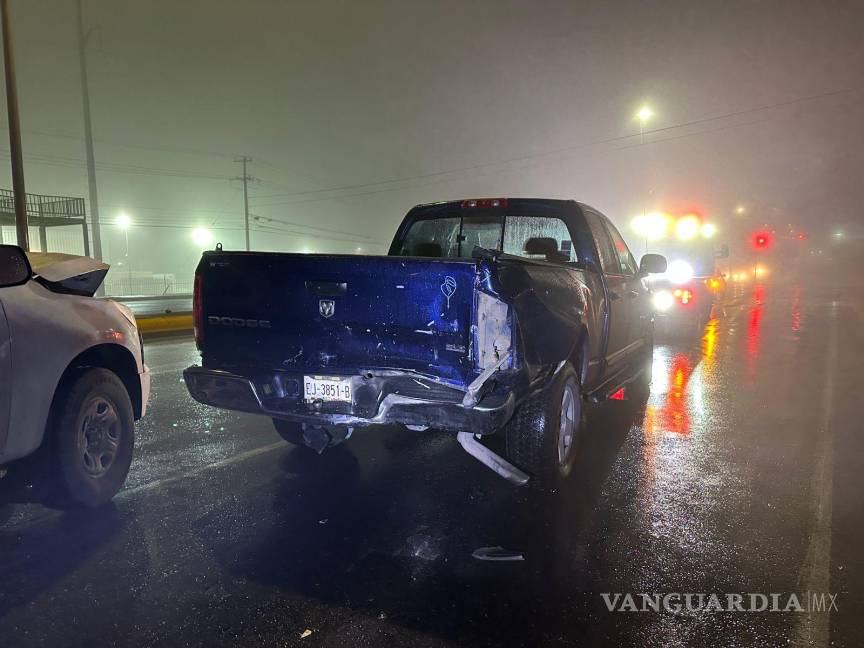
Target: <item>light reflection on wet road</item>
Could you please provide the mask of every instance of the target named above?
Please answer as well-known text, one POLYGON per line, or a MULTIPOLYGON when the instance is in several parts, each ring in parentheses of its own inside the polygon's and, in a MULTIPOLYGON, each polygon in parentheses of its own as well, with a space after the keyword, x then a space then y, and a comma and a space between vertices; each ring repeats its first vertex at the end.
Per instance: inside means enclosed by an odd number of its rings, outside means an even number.
POLYGON ((238 645, 243 644, 414 645, 786 645, 830 625, 836 645, 860 645, 863 572, 854 537, 860 539, 861 441, 854 403, 855 356, 862 348, 860 315, 840 297, 793 285, 748 286, 738 300, 716 310, 700 341, 658 343, 648 404, 611 402, 590 408, 590 430, 572 480, 556 502, 538 501, 498 479, 470 458, 446 435, 387 430, 359 435, 311 463, 278 439, 265 419, 204 408, 188 399, 179 371, 197 358, 191 341, 166 341, 147 344, 147 360, 155 373, 150 415, 139 426, 136 459, 126 489, 106 511, 61 513, 45 508, 22 476, 0 482, 0 641, 3 645, 136 644, 238 645), (839 592, 840 613, 814 619, 801 614, 607 613, 601 592, 803 592, 820 571, 830 577, 831 591, 839 592), (826 371, 835 377, 829 410, 837 465, 828 483, 812 479, 820 456, 832 451, 824 440, 826 371), (820 564, 812 547, 819 537, 814 510, 827 494, 833 502, 831 563, 820 564), (474 548, 498 544, 524 553, 524 563, 482 563, 470 557, 474 548), (835 362, 828 362, 832 326, 837 350, 835 362))

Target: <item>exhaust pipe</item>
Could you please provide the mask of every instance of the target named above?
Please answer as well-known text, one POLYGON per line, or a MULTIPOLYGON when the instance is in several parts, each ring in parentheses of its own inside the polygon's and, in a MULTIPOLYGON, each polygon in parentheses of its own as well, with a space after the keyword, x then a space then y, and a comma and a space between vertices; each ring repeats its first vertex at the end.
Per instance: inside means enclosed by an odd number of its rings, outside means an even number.
POLYGON ((457 437, 458 441, 466 452, 514 485, 521 486, 525 485, 530 479, 528 475, 479 442, 472 433, 464 432, 458 432, 457 437))

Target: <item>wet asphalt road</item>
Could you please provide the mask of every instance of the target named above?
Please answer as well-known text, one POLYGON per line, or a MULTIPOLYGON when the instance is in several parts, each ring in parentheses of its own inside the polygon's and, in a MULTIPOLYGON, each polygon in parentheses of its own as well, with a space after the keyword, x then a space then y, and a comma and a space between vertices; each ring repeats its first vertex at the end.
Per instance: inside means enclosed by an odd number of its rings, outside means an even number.
POLYGON ((60 513, 40 503, 40 490, 21 469, 0 482, 0 646, 191 645, 437 646, 442 645, 760 645, 864 645, 864 561, 861 556, 864 447, 858 381, 864 348, 861 289, 829 290, 790 285, 747 286, 710 321, 702 340, 658 343, 649 403, 611 402, 591 407, 588 432, 574 476, 555 502, 535 500, 480 466, 447 435, 386 430, 361 434, 314 460, 280 441, 267 419, 208 409, 191 401, 181 381, 181 369, 197 359, 191 341, 173 339, 148 343, 145 358, 155 373, 149 415, 139 424, 135 461, 125 489, 105 510, 60 513), (802 593, 809 591, 838 593, 833 613, 608 612, 600 593, 802 593), (490 544, 522 552, 524 562, 475 561, 471 551, 490 544))

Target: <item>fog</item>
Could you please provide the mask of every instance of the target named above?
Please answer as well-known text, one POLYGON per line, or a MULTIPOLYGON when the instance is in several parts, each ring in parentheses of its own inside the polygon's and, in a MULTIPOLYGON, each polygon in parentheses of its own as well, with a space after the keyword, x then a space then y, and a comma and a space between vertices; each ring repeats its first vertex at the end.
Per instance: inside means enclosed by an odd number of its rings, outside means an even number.
MULTIPOLYGON (((105 260, 136 271, 190 275, 201 249, 190 238, 193 227, 207 227, 228 249, 244 247, 241 156, 249 156, 252 249, 296 251, 384 253, 403 213, 417 203, 480 196, 548 196, 580 199, 604 211, 631 237, 627 222, 642 210, 697 210, 718 224, 723 240, 740 247, 755 226, 807 231, 809 247, 837 244, 831 234, 841 227, 849 240, 860 236, 864 134, 861 106, 864 95, 864 4, 857 2, 536 2, 328 2, 84 1, 87 55, 105 260), (642 133, 634 112, 645 104, 655 112, 642 133), (121 212, 130 217, 128 259, 124 233, 113 223, 121 212)), ((87 197, 75 5, 71 0, 11 1, 28 192, 87 197)), ((0 186, 12 188, 7 161, 0 186)), ((77 244, 67 236, 58 245, 77 244)), ((8 161, 8 141, 0 147, 8 161)))

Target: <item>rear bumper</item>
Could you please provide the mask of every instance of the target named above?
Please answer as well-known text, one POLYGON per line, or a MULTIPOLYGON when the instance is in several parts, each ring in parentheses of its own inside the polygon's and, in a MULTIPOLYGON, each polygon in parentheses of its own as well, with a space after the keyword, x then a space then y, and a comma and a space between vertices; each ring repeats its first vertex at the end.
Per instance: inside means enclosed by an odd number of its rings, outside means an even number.
POLYGON ((315 425, 330 425, 359 427, 384 424, 397 424, 457 432, 466 431, 476 434, 489 434, 502 427, 511 417, 515 408, 515 399, 512 393, 490 393, 473 406, 462 404, 466 392, 425 381, 418 381, 414 375, 392 372, 366 380, 360 377, 354 379, 363 382, 354 388, 354 403, 306 403, 298 391, 289 386, 299 378, 289 374, 267 375, 250 377, 226 371, 193 366, 184 370, 184 379, 191 396, 203 404, 225 409, 248 412, 315 425), (411 387, 412 382, 420 386, 411 387))

